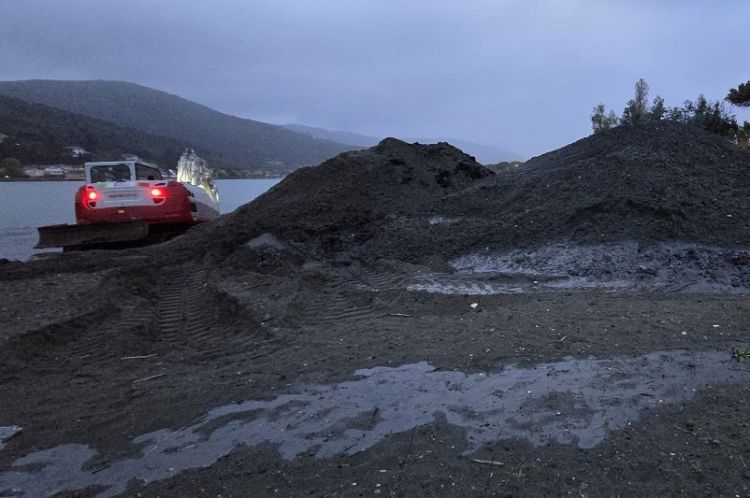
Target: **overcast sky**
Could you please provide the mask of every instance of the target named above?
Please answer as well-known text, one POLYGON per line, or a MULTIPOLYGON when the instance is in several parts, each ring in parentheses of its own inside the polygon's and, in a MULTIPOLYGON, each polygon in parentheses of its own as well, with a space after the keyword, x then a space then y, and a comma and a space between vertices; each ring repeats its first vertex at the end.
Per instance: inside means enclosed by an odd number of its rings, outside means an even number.
MULTIPOLYGON (((750 79, 747 36, 750 23, 750 1, 634 0, 452 0, 0 0, 0 80, 41 78, 127 80, 173 93, 231 114, 279 124, 299 123, 378 136, 453 136, 501 147, 528 157, 553 149, 590 134, 590 110, 600 101, 620 112, 633 92, 634 82, 641 77, 672 106, 703 93, 714 99, 724 98, 729 88, 750 79)), ((737 116, 750 120, 747 111, 737 116)))

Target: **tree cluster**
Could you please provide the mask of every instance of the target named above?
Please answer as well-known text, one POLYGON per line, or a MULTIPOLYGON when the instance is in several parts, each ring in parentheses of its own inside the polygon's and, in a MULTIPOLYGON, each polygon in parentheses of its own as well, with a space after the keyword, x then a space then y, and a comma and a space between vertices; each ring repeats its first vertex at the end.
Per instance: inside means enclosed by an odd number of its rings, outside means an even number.
POLYGON ((11 157, 0 160, 0 177, 6 176, 12 178, 21 178, 25 177, 25 176, 21 162, 17 159, 11 157))
POLYGON ((21 100, 0 96, 0 132, 3 136, 0 142, 0 167, 5 171, 4 175, 13 176, 17 174, 16 161, 25 166, 32 165, 59 164, 79 165, 90 160, 112 160, 121 158, 124 154, 132 154, 173 168, 183 148, 177 141, 124 128, 98 120, 41 105, 29 103, 21 100), (75 156, 69 147, 79 146, 89 152, 75 156))
POLYGON ((730 90, 726 98, 727 101, 737 106, 744 107, 750 107, 750 80, 747 83, 741 84, 735 89, 730 89, 730 90))
MULTIPOLYGON (((619 126, 633 126, 641 123, 665 120, 698 126, 723 137, 744 148, 748 148, 748 137, 750 137, 750 123, 746 121, 741 126, 737 121, 735 116, 729 112, 722 101, 711 101, 701 94, 695 101, 687 100, 679 107, 665 107, 664 99, 659 96, 655 97, 652 103, 649 103, 649 85, 641 78, 636 82, 634 98, 629 101, 619 118, 612 110, 607 111, 603 104, 596 105, 591 115, 592 130, 596 133, 619 126)), ((725 100, 733 105, 745 107, 750 106, 750 81, 731 90, 725 100)))

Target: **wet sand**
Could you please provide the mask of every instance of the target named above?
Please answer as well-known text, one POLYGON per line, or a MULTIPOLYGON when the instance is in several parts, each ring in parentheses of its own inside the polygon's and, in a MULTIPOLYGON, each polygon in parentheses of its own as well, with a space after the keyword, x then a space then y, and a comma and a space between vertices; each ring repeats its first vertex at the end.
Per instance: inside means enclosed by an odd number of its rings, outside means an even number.
MULTIPOLYGON (((627 203, 602 211, 599 196, 612 195, 619 180, 574 201, 526 209, 508 203, 519 192, 448 146, 411 146, 393 141, 296 173, 250 205, 165 244, 135 250, 65 254, 26 263, 0 262, 0 300, 4 319, 0 339, 0 496, 113 496, 362 496, 733 496, 750 494, 748 412, 750 364, 741 353, 750 348, 750 254, 742 218, 726 218, 748 198, 718 196, 708 187, 649 200, 656 204, 704 203, 706 209, 669 215, 627 203), (601 207, 582 215, 583 203, 601 207), (710 233, 705 221, 718 220, 710 233)), ((577 171, 580 143, 534 162, 551 178, 577 171)), ((593 137, 586 148, 617 157, 612 145, 632 136, 593 137)), ((723 142, 688 131, 710 158, 725 151, 723 142)), ((750 160, 729 151, 727 173, 737 174, 736 189, 748 176, 738 165, 750 160)), ((668 128, 661 137, 666 144, 681 130, 668 128)))

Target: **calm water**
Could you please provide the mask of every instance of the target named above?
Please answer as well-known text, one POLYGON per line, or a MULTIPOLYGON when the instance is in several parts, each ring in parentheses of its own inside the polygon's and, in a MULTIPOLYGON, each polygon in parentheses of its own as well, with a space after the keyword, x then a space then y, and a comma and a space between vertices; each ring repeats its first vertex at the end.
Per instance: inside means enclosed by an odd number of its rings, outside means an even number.
MULTIPOLYGON (((33 250, 38 238, 36 230, 37 226, 67 223, 75 223, 74 195, 81 182, 0 182, 0 258, 25 260, 38 250, 33 250)), ((217 180, 220 196, 222 213, 232 212, 238 207, 254 199, 280 181, 275 180, 217 180)))

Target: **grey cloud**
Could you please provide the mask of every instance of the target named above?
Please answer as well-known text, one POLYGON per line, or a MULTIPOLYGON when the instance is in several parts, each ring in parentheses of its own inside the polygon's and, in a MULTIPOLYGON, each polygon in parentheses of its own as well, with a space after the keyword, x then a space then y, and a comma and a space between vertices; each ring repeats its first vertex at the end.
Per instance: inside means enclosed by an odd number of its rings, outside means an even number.
POLYGON ((622 1, 586 0, 494 1, 300 0, 215 1, 1 0, 0 79, 48 78, 129 80, 168 91, 230 113, 280 123, 291 121, 382 136, 454 136, 495 145, 527 155, 538 154, 589 134, 589 110, 600 101, 619 111, 629 97, 635 80, 643 76, 671 105, 701 93, 720 99, 729 87, 750 78, 731 47, 745 46, 744 21, 750 13, 750 3, 739 1, 722 2, 720 10, 715 4, 693 1, 622 1))

